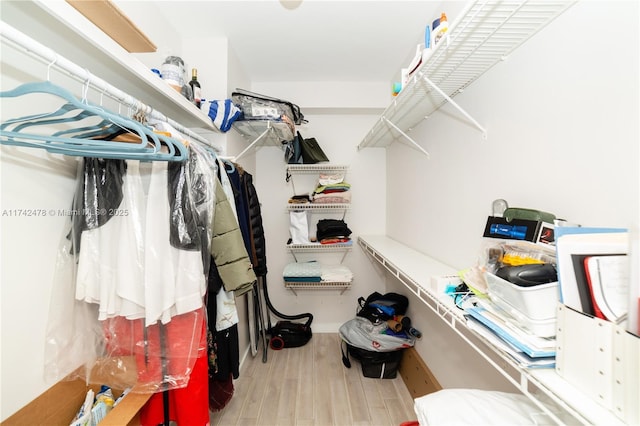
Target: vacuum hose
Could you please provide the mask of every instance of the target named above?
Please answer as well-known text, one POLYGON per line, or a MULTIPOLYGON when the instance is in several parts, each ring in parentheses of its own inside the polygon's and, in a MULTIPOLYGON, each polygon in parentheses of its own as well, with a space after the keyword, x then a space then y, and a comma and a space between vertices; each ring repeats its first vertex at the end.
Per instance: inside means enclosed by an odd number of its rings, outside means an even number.
MULTIPOLYGON (((310 313, 304 313, 293 315, 287 315, 280 312, 275 309, 270 300, 268 294, 266 276, 267 275, 261 276, 262 280, 263 292, 266 304, 270 311, 280 318, 288 320, 295 320, 300 319, 307 318, 306 327, 310 327, 313 320, 313 315, 310 313)), ((269 320, 269 330, 271 329, 271 325, 269 320)))

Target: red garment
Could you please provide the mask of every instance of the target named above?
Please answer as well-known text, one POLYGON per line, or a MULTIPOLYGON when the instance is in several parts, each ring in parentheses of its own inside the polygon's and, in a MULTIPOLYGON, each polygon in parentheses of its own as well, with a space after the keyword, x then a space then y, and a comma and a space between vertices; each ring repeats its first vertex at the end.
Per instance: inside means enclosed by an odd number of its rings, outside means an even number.
MULTIPOLYGON (((208 365, 206 351, 205 354, 197 359, 190 376, 188 385, 184 388, 169 390, 169 420, 176 422, 180 426, 209 426, 210 418, 209 420, 208 365)), ((154 394, 151 398, 145 405, 140 412, 140 420, 142 426, 156 426, 164 423, 164 408, 163 393, 159 392, 154 394)))
POLYGON ((168 387, 169 405, 169 420, 175 421, 181 426, 209 426, 209 382, 205 317, 202 309, 173 317, 168 324, 157 323, 145 328, 143 319, 131 320, 121 317, 107 319, 103 323, 107 351, 111 357, 135 355, 139 385, 156 392, 140 411, 140 421, 143 426, 156 426, 164 423, 164 414, 163 387, 168 387))
POLYGON ((233 375, 229 374, 226 380, 211 380, 209 390, 209 407, 211 411, 216 412, 221 411, 231 399, 234 392, 233 375))
POLYGON ((342 237, 328 237, 323 239, 322 240, 321 238, 320 243, 326 245, 333 244, 348 243, 350 240, 350 238, 342 237))
POLYGON ((174 316, 170 322, 166 324, 157 323, 145 328, 144 319, 130 320, 123 317, 115 317, 103 321, 103 327, 108 355, 112 357, 134 355, 137 369, 137 385, 151 392, 167 388, 171 389, 185 387, 189 381, 189 376, 198 356, 206 356, 207 351, 206 336, 206 330, 203 310, 197 310, 185 314, 174 316))

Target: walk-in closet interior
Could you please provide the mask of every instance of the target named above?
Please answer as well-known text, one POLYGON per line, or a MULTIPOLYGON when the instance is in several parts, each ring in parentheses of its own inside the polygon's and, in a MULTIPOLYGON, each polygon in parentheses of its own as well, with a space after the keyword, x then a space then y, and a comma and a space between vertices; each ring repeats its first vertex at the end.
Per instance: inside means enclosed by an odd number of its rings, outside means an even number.
MULTIPOLYGON (((640 354, 638 309, 640 302, 640 3, 634 0, 326 1, 322 0, 208 1, 0 1, 0 62, 1 358, 0 423, 8 425, 72 424, 90 389, 98 393, 102 383, 113 388, 113 399, 131 387, 100 425, 240 425, 561 424, 640 425, 640 354), (510 207, 523 212, 552 212, 556 240, 543 248, 543 237, 526 244, 550 255, 558 270, 543 338, 550 352, 532 355, 507 344, 471 318, 488 297, 472 287, 492 245, 516 234, 487 235, 490 223, 510 207), (621 249, 604 253, 625 258, 615 281, 624 292, 624 313, 615 322, 598 310, 576 310, 569 302, 561 254, 571 236, 562 227, 611 236, 621 249), (371 378, 353 357, 347 369, 343 325, 361 313, 363 299, 374 293, 405 295, 409 305, 396 320, 410 319, 412 334, 393 377, 371 378), (294 119, 253 119, 237 99, 245 91, 286 101, 301 113, 294 119), (289 164, 288 150, 295 138, 315 138, 328 159, 314 164, 289 164), (310 340, 289 347, 273 326, 287 321, 310 324, 310 340), (473 298, 466 305, 453 294, 464 279, 473 298), (172 86, 168 75, 177 68, 181 82, 172 86), (316 203, 298 204, 308 193, 316 203), (324 231, 340 222, 341 232, 324 231), (197 69, 197 87, 188 84, 197 69)), ((609 239, 587 254, 601 254, 609 239)))

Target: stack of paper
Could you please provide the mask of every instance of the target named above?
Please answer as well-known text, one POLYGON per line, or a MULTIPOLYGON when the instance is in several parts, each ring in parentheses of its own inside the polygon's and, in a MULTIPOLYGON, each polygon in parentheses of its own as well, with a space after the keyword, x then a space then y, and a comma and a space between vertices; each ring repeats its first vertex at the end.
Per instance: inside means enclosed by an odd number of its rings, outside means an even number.
POLYGON ((532 368, 551 368, 555 366, 556 343, 555 338, 545 338, 534 335, 518 327, 516 321, 512 319, 503 311, 487 302, 483 302, 483 307, 466 308, 468 326, 514 358, 521 366, 532 368))
POLYGON ((605 228, 561 227, 556 230, 559 281, 561 293, 561 301, 567 306, 587 314, 618 323, 625 319, 629 305, 629 260, 627 256, 629 245, 629 237, 627 229, 605 228))

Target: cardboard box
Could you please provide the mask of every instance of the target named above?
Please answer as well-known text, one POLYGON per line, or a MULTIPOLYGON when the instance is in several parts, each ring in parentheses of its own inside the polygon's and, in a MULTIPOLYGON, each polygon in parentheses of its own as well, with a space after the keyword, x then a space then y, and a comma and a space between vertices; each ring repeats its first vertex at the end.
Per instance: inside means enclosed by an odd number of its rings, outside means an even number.
MULTIPOLYGON (((51 425, 69 425, 81 406, 89 389, 97 392, 100 388, 100 384, 88 384, 81 378, 67 378, 59 381, 32 401, 2 422, 2 426, 51 425)), ((117 406, 113 408, 101 422, 99 426, 140 426, 139 412, 153 394, 140 388, 135 388, 125 396, 117 406)), ((125 366, 123 376, 118 378, 129 380, 136 377, 135 359, 131 357, 123 357, 118 360, 125 366)), ((108 370, 102 368, 111 361, 106 359, 98 363, 92 371, 92 378, 98 382, 102 380, 106 383, 113 376, 102 377, 100 373, 108 370)), ((122 390, 113 388, 113 393, 116 398, 121 395, 122 390)), ((69 377, 79 377, 75 373, 69 377)))

